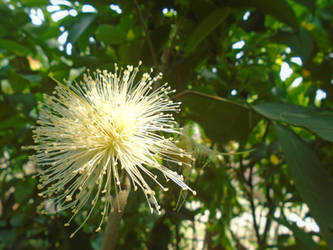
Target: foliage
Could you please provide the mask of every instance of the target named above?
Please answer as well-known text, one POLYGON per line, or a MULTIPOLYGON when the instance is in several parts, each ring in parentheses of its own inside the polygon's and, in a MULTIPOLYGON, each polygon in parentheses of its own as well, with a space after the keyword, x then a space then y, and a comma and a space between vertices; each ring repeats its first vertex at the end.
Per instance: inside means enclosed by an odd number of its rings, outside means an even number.
MULTIPOLYGON (((102 234, 94 232, 99 216, 95 215, 73 239, 68 238, 77 226, 63 227, 70 214, 63 213, 50 216, 39 213, 41 200, 38 194, 35 162, 28 157, 31 153, 21 147, 33 144, 31 129, 38 117, 39 101, 43 100, 43 93, 51 94, 56 84, 48 75, 60 80, 79 81, 87 68, 113 70, 115 62, 122 66, 142 60, 144 68, 163 72, 164 78, 177 92, 173 98, 183 102, 178 118, 185 131, 179 139, 179 146, 192 152, 196 159, 192 169, 183 168, 188 184, 198 192, 196 196, 181 192, 171 183, 167 193, 158 193, 158 198, 164 211, 162 215, 150 214, 142 192, 131 192, 121 227, 118 243, 118 249, 198 249, 202 246, 211 249, 277 248, 282 249, 333 249, 333 184, 332 180, 333 74, 333 2, 328 0, 278 0, 274 1, 256 0, 175 0, 155 1, 123 0, 111 4, 104 0, 88 1, 4 0, 0 2, 0 76, 0 249, 99 249, 102 234), (285 79, 279 75, 288 64, 293 73, 285 79), (62 12, 68 14, 57 22, 53 19, 62 12), (39 23, 33 18, 37 14, 42 17, 39 23), (62 44, 59 36, 68 35, 62 44), (315 225, 309 229, 304 221, 315 225), (298 223, 292 219, 297 212, 298 223)), ((80 225, 84 217, 82 213, 75 222, 80 225)))

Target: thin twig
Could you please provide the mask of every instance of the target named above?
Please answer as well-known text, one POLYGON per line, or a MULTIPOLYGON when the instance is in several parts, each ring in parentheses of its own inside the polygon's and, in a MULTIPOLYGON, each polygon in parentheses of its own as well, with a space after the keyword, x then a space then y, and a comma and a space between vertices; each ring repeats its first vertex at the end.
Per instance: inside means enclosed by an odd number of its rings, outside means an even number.
MULTIPOLYGON (((263 247, 267 246, 266 245, 267 235, 269 230, 270 230, 272 219, 275 209, 274 202, 271 197, 270 194, 271 186, 272 185, 268 184, 266 186, 266 199, 268 204, 269 210, 268 214, 267 215, 267 219, 265 224, 263 236, 261 240, 263 247)), ((264 134, 262 138, 262 143, 265 143, 266 138, 269 132, 269 130, 271 123, 272 122, 268 121, 264 134)))
POLYGON ((113 203, 113 211, 110 213, 103 240, 101 250, 114 250, 116 246, 119 231, 120 227, 120 223, 122 218, 127 201, 131 186, 129 178, 126 174, 125 181, 123 187, 123 188, 117 195, 113 203))
POLYGON ((204 97, 210 99, 227 103, 241 107, 246 109, 251 110, 250 106, 249 105, 233 101, 223 97, 215 96, 200 92, 192 90, 187 90, 183 91, 178 94, 174 95, 172 99, 178 99, 184 96, 189 95, 196 95, 204 97))
POLYGON ((166 73, 165 72, 169 64, 172 53, 172 52, 174 49, 176 43, 176 39, 181 25, 182 23, 182 19, 180 19, 177 24, 173 36, 172 36, 169 48, 164 52, 161 58, 162 62, 161 69, 162 73, 166 73))
POLYGON ((256 218, 255 207, 254 203, 253 190, 253 183, 252 179, 254 164, 251 164, 250 169, 249 177, 248 182, 250 188, 249 197, 250 204, 251 208, 251 212, 253 219, 253 223, 258 244, 260 245, 261 241, 260 233, 259 232, 259 227, 256 218))
POLYGON ((254 200, 253 193, 253 182, 252 180, 253 170, 255 163, 256 162, 253 162, 249 163, 250 167, 249 171, 249 175, 248 179, 246 179, 245 174, 245 172, 243 164, 243 155, 240 155, 240 158, 239 163, 240 161, 239 177, 243 183, 245 192, 250 203, 251 210, 251 214, 253 219, 253 224, 258 244, 260 245, 261 239, 259 231, 259 226, 256 217, 254 200))
POLYGON ((275 208, 274 203, 270 195, 271 186, 270 185, 266 185, 266 199, 268 204, 269 210, 268 214, 267 215, 267 219, 265 224, 263 236, 262 241, 262 243, 265 247, 266 243, 267 235, 271 227, 272 218, 274 214, 275 208))
POLYGON ((159 70, 158 65, 159 67, 158 59, 155 52, 153 45, 148 28, 147 27, 145 24, 143 16, 139 5, 136 0, 134 0, 135 5, 142 25, 145 31, 146 35, 146 37, 148 45, 152 58, 154 65, 157 70, 159 70))

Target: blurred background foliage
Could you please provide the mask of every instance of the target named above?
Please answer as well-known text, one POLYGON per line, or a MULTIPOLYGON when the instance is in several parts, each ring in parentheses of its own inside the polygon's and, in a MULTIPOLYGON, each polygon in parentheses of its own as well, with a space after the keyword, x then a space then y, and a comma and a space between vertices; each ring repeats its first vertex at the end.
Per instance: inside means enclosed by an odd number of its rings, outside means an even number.
MULTIPOLYGON (((179 192, 173 185, 167 193, 157 192, 163 211, 162 215, 151 215, 143 195, 139 193, 131 193, 121 227, 117 249, 333 249, 333 110, 333 2, 328 0, 174 0, 152 1, 128 0, 110 2, 105 0, 87 1, 53 0, 0 0, 0 7, 0 210, 0 249, 99 249, 103 234, 94 232, 98 218, 98 210, 83 228, 72 240, 68 236, 78 226, 64 227, 64 223, 70 214, 44 215, 40 213, 35 163, 27 157, 33 153, 23 150, 21 146, 33 144, 31 129, 38 116, 38 101, 43 101, 42 93, 52 94, 55 83, 48 75, 52 74, 57 80, 80 81, 85 70, 104 69, 113 70, 115 62, 122 66, 143 62, 143 68, 163 72, 164 78, 177 92, 172 98, 183 102, 182 111, 177 118, 184 127, 184 133, 179 139, 179 146, 193 152, 196 159, 192 169, 183 169, 189 185, 197 191, 197 196, 179 192)), ((80 224, 85 214, 81 214, 75 221, 80 224)))

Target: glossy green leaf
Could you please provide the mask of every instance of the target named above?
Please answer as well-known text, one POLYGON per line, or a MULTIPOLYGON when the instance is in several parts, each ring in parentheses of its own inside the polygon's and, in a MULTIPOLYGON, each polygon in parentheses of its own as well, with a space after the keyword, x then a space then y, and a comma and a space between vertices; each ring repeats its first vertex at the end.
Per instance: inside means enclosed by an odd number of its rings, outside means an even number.
POLYGON ((78 18, 78 20, 74 23, 69 31, 68 38, 68 40, 66 41, 73 43, 73 45, 91 24, 95 19, 97 15, 95 14, 82 14, 82 16, 78 18))
POLYGON ((120 28, 113 25, 106 24, 102 24, 101 26, 100 24, 96 31, 96 38, 100 41, 104 42, 108 44, 117 45, 115 44, 120 44, 126 41, 126 32, 121 29, 120 28))
POLYGON ((215 10, 211 13, 197 26, 188 39, 185 44, 185 49, 186 53, 190 53, 210 34, 225 20, 229 13, 228 9, 220 9, 220 8, 215 10))
POLYGON ((320 110, 312 108, 299 106, 294 104, 286 103, 263 103, 256 105, 252 106, 255 111, 269 119, 276 120, 289 123, 293 125, 298 126, 304 127, 314 132, 324 139, 328 140, 333 142, 333 112, 325 110, 320 110))
POLYGON ((310 209, 311 214, 314 218, 320 227, 322 234, 332 249, 333 247, 333 201, 332 197, 333 183, 330 178, 328 173, 322 166, 319 160, 313 151, 296 135, 294 133, 283 126, 275 124, 274 127, 286 158, 287 163, 292 177, 295 183, 295 185, 303 200, 306 202, 310 209))

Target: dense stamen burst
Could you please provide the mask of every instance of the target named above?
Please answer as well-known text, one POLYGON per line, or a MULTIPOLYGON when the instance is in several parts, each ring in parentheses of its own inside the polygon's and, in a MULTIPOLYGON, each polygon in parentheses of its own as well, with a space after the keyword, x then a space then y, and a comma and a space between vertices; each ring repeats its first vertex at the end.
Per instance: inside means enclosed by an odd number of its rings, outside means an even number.
POLYGON ((156 89, 152 85, 162 78, 161 74, 153 78, 145 72, 139 81, 135 82, 136 75, 139 71, 138 67, 128 66, 123 72, 116 67, 114 74, 106 71, 85 75, 83 80, 80 84, 76 83, 69 86, 59 84, 56 88, 53 96, 45 96, 45 103, 41 110, 38 125, 34 130, 34 137, 37 163, 42 167, 39 188, 44 190, 39 195, 51 199, 57 211, 72 208, 73 214, 67 225, 89 200, 91 207, 85 220, 77 230, 79 230, 89 217, 100 198, 102 220, 96 231, 99 231, 103 222, 112 208, 113 196, 121 190, 121 178, 126 174, 130 177, 135 191, 139 187, 143 190, 152 213, 154 206, 158 212, 159 206, 152 190, 145 180, 144 175, 148 176, 158 184, 164 191, 168 190, 158 181, 151 169, 158 169, 168 179, 173 181, 185 190, 194 191, 183 182, 183 177, 176 172, 162 165, 159 158, 163 157, 165 163, 184 165, 191 156, 176 146, 171 138, 165 138, 162 134, 180 133, 170 112, 179 110, 180 103, 175 103, 169 99, 168 94, 173 93, 167 83, 156 89))

